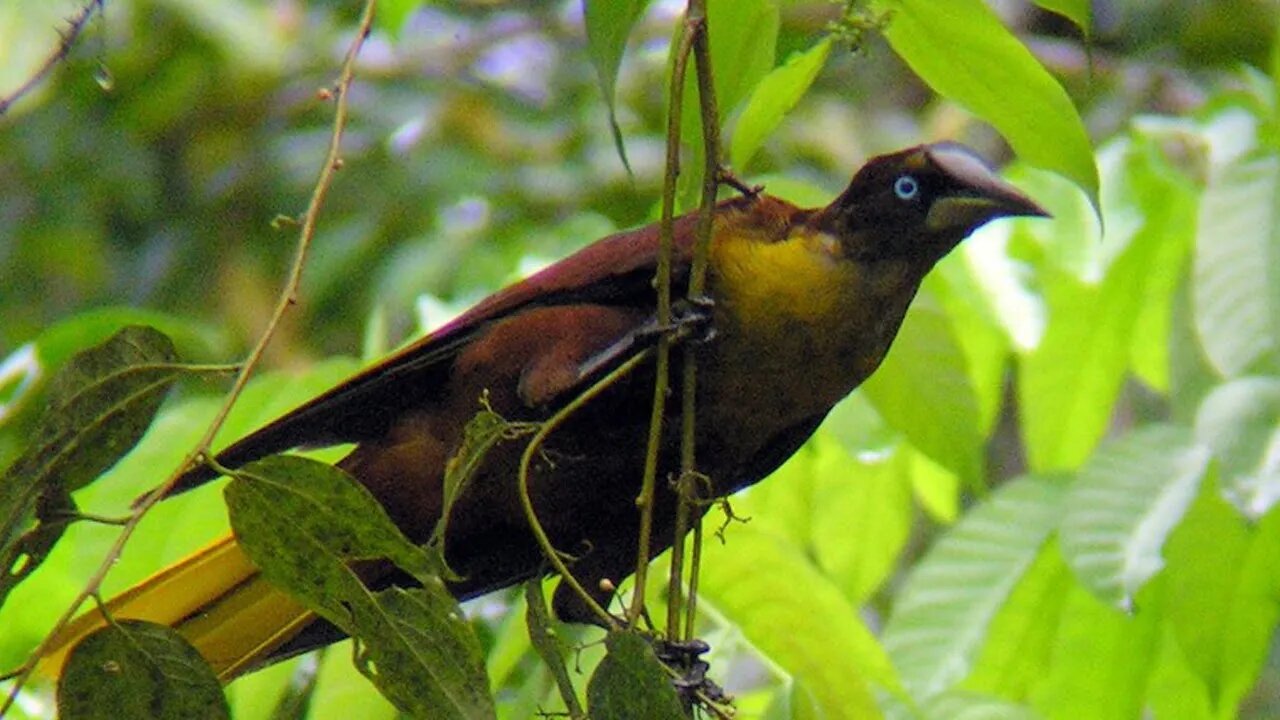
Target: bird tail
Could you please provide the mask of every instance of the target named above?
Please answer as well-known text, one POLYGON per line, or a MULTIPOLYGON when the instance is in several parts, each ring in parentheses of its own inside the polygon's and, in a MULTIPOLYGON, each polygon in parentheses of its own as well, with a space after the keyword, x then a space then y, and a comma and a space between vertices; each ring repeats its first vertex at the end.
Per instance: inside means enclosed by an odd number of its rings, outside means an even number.
MULTIPOLYGON (((106 603, 106 609, 112 618, 144 620, 172 627, 185 637, 211 665, 220 681, 227 682, 267 660, 272 652, 317 618, 313 613, 265 580, 234 539, 230 534, 156 574, 106 603)), ((41 669, 50 676, 59 676, 71 649, 84 637, 106 624, 101 610, 95 609, 74 620, 60 634, 50 652, 41 662, 41 669)))

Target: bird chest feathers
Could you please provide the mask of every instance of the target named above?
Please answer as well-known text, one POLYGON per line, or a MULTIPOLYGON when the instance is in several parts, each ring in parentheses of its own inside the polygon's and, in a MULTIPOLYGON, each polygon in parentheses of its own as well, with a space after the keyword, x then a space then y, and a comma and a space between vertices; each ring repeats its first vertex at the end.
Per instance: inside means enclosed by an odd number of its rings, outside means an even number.
POLYGON ((900 324, 919 279, 906 261, 884 260, 871 264, 845 257, 838 237, 797 224, 783 238, 770 243, 720 228, 712 247, 712 293, 716 303, 717 335, 700 366, 707 385, 701 392, 709 408, 734 408, 719 418, 713 409, 707 420, 736 435, 752 436, 756 425, 775 427, 801 421, 826 410, 870 375, 882 360, 900 324))

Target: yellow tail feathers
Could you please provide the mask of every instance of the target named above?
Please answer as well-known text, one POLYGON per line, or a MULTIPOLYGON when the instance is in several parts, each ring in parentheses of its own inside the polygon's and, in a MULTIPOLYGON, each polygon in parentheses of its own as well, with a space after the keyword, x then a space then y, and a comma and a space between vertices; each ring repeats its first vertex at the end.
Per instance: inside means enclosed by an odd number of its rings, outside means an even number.
MULTIPOLYGON (((315 619, 315 615, 264 579, 230 534, 156 574, 106 603, 107 610, 114 619, 138 619, 174 627, 193 645, 211 665, 220 680, 227 682, 259 663, 272 651, 315 619)), ((83 638, 106 623, 97 608, 73 621, 60 635, 54 649, 42 662, 41 668, 51 676, 59 675, 71 648, 83 638)))

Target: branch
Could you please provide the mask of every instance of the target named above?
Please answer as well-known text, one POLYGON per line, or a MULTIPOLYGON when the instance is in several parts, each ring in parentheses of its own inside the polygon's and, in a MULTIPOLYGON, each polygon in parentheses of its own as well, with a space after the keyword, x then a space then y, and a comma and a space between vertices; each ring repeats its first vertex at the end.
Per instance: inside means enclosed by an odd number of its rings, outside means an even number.
POLYGON ((42 657, 48 652, 85 600, 98 594, 102 582, 119 557, 144 515, 168 493, 186 471, 210 455, 212 442, 241 394, 288 309, 297 302, 297 293, 306 259, 315 233, 318 217, 337 170, 341 167, 340 146, 348 115, 348 92, 353 78, 355 61, 371 29, 377 0, 366 0, 356 35, 345 56, 334 92, 337 96, 332 133, 327 153, 302 221, 294 260, 272 316, 257 343, 244 362, 221 407, 197 445, 163 483, 145 497, 132 512, 112 547, 79 594, 40 644, 31 654, 17 675, 15 684, 0 711, 0 716, 5 715, 42 657))
MULTIPOLYGON (((674 210, 677 178, 679 174, 679 145, 684 81, 688 59, 693 47, 695 28, 686 18, 675 52, 670 86, 666 138, 666 160, 661 208, 660 245, 655 283, 657 294, 657 322, 660 327, 671 326, 671 267, 674 239, 674 210)), ((640 513, 637 557, 632 601, 627 611, 628 624, 634 625, 644 611, 645 588, 650 551, 656 480, 669 380, 671 338, 664 333, 658 339, 655 366, 656 377, 641 490, 636 502, 640 513)))
POLYGON ((76 15, 68 19, 68 29, 59 32, 60 38, 59 44, 32 76, 27 79, 21 86, 8 96, 0 99, 0 116, 6 115, 9 108, 40 84, 56 65, 66 59, 88 22, 95 13, 102 13, 105 0, 89 0, 76 15))

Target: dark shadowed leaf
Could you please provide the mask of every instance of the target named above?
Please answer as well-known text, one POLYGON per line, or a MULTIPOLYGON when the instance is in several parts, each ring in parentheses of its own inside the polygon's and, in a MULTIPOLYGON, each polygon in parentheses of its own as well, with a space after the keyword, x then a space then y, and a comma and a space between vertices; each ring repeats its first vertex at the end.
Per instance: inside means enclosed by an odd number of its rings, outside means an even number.
POLYGON ((231 717, 220 685, 212 670, 194 648, 176 632, 164 626, 131 620, 107 626, 87 637, 72 651, 57 690, 58 715, 66 720, 118 720, 122 718, 152 718, 158 720, 204 719, 213 720, 231 717))
POLYGON ((1081 31, 1087 39, 1091 33, 1092 15, 1091 0, 1034 0, 1035 4, 1045 9, 1063 16, 1073 22, 1081 31))
POLYGON ((144 326, 129 326, 102 344, 74 356, 49 384, 46 407, 32 433, 27 449, 0 478, 0 604, 11 589, 37 566, 63 532, 74 507, 69 494, 87 484, 118 461, 143 436, 169 387, 183 371, 177 363, 172 344, 164 334, 144 326), (33 514, 39 522, 33 527, 28 526, 33 514))
POLYGON ((361 642, 357 665, 402 712, 421 718, 491 718, 494 714, 479 644, 440 578, 441 568, 428 553, 404 538, 371 494, 340 470, 326 464, 291 456, 278 456, 253 463, 240 470, 226 491, 233 527, 247 553, 268 578, 361 642), (370 591, 349 565, 353 560, 387 558, 422 584, 422 588, 370 591))
POLYGON ((637 633, 630 631, 618 631, 610 634, 606 639, 607 654, 597 667, 589 682, 587 692, 591 720, 631 720, 639 717, 648 720, 687 720, 672 685, 670 676, 660 663, 647 640, 637 633))

